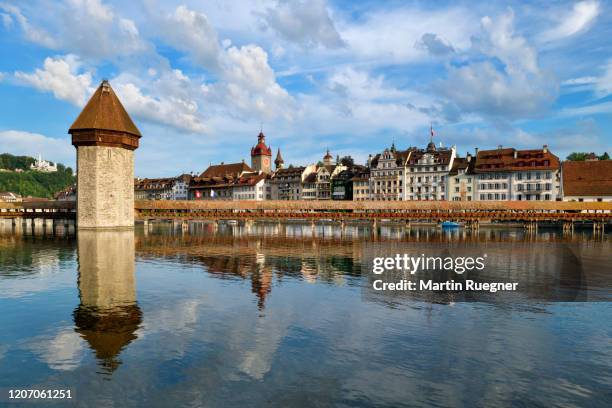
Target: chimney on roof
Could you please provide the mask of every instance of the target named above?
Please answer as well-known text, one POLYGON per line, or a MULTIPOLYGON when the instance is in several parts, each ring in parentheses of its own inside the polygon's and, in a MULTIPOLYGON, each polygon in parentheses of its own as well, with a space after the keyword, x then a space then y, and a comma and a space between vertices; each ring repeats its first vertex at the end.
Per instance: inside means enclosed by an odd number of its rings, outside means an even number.
POLYGON ((475 147, 475 155, 477 155, 479 151, 479 148, 477 147, 475 147))
POLYGON ((548 153, 548 146, 549 145, 545 144, 543 146, 543 153, 546 153, 544 154, 548 153))
POLYGON ((466 159, 468 163, 471 161, 472 157, 470 153, 467 153, 466 155, 466 159))

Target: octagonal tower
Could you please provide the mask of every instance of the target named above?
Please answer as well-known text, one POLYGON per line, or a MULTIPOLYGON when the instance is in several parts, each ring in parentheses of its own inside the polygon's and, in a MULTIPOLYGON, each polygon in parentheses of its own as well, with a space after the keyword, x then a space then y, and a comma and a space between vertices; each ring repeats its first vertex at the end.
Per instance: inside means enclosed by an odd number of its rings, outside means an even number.
POLYGON ((104 79, 69 130, 72 137, 72 143, 77 151, 77 228, 134 228, 134 150, 138 148, 141 135, 108 82, 104 79))

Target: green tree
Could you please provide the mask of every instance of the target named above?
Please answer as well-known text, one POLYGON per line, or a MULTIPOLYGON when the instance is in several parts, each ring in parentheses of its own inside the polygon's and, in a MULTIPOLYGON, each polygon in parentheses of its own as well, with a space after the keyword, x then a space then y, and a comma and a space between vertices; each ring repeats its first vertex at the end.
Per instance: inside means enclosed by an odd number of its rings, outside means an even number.
POLYGON ((610 157, 608 153, 606 152, 604 152, 604 154, 600 156, 599 155, 599 160, 610 160, 610 157))
POLYGON ((570 161, 585 161, 586 157, 589 153, 583 152, 572 152, 572 153, 568 155, 566 159, 570 161))
POLYGON ((60 164, 57 172, 50 173, 46 173, 34 171, 28 171, 30 164, 34 163, 34 159, 26 156, 13 156, 9 154, 2 154, 0 157, 0 167, 12 170, 18 169, 27 170, 22 172, 0 172, 0 191, 5 191, 14 192, 24 196, 28 196, 48 198, 52 198, 55 193, 75 183, 76 179, 71 168, 60 164))

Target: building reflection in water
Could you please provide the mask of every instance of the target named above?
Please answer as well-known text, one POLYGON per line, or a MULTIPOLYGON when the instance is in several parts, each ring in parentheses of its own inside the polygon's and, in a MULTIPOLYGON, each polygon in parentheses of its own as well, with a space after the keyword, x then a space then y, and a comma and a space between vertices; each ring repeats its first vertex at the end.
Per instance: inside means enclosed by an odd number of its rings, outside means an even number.
MULTIPOLYGON (((250 280, 251 293, 255 294, 258 309, 263 310, 278 283, 295 279, 311 283, 363 286, 364 271, 369 276, 371 262, 370 255, 374 251, 385 252, 387 256, 406 253, 419 255, 461 258, 487 255, 486 270, 460 275, 453 272, 438 275, 439 279, 460 281, 470 279, 480 282, 519 282, 519 291, 515 296, 536 301, 563 301, 590 300, 599 294, 590 289, 606 287, 609 278, 595 266, 607 255, 601 250, 609 244, 605 236, 600 244, 579 234, 568 237, 554 230, 530 234, 521 229, 494 228, 477 230, 459 229, 449 230, 427 227, 406 228, 400 225, 381 225, 375 235, 368 225, 327 225, 263 223, 247 223, 229 226, 221 224, 214 231, 209 223, 193 223, 179 230, 169 225, 160 223, 152 227, 149 235, 136 234, 137 256, 144 258, 170 257, 180 262, 202 265, 208 274, 217 278, 250 280)), ((463 300, 498 303, 506 299, 501 292, 490 294, 482 292, 459 293, 401 292, 373 296, 367 289, 363 294, 366 300, 389 302, 418 300, 435 303, 445 303, 463 300)), ((420 277, 435 277, 433 272, 423 272, 420 277)), ((508 301, 514 301, 514 293, 508 293, 508 301)))
POLYGON ((111 373, 121 365, 119 354, 131 342, 137 338, 136 332, 142 321, 142 313, 136 301, 135 280, 135 252, 133 231, 78 231, 78 254, 79 276, 78 281, 80 304, 73 313, 76 331, 86 340, 94 352, 104 372, 111 373))

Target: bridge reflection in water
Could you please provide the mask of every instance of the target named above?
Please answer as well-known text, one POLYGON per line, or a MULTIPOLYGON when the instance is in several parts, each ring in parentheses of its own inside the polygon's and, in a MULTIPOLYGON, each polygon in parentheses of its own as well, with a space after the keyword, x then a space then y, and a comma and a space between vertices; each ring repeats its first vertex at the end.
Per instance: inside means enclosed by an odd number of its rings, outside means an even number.
POLYGON ((88 343, 95 353, 97 359, 105 372, 112 373, 120 364, 119 354, 128 344, 137 338, 136 332, 142 321, 142 314, 136 300, 134 231, 101 231, 83 230, 78 232, 78 283, 80 303, 73 313, 75 329, 88 343))

